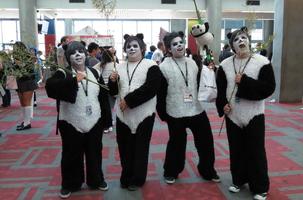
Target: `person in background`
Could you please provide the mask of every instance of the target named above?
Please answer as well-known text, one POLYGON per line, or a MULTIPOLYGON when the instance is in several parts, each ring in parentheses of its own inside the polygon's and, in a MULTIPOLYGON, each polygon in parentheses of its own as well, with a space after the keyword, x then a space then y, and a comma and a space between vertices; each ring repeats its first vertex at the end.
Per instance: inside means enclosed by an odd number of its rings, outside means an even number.
MULTIPOLYGON (((35 59, 35 70, 34 68, 35 80, 37 84, 38 84, 38 83, 42 78, 42 68, 43 68, 42 64, 42 60, 38 58, 38 52, 36 48, 30 48, 30 52, 35 59)), ((37 107, 37 94, 36 89, 33 94, 33 106, 36 107, 37 107)))
POLYGON ((104 84, 103 79, 98 77, 98 72, 94 69, 85 66, 85 47, 79 42, 75 41, 68 44, 65 53, 66 58, 69 64, 68 69, 69 71, 61 69, 57 70, 53 76, 47 79, 45 88, 48 96, 57 100, 58 110, 58 126, 62 141, 61 175, 62 179, 60 194, 60 198, 68 198, 72 192, 80 190, 84 181, 90 189, 106 191, 109 187, 105 181, 102 169, 102 139, 106 118, 105 111, 108 105, 107 91, 98 85, 89 81, 90 80, 104 84), (74 77, 73 73, 77 74, 74 77))
POLYGON ((64 45, 67 45, 69 43, 69 39, 68 36, 63 36, 61 39, 59 44, 58 45, 56 56, 57 56, 57 62, 59 66, 60 67, 64 67, 68 66, 68 64, 64 54, 65 50, 64 49, 64 45))
POLYGON ((151 60, 155 61, 158 65, 160 64, 164 56, 165 47, 164 46, 163 41, 162 43, 161 41, 157 43, 157 48, 154 52, 151 58, 151 60))
MULTIPOLYGON (((109 80, 109 76, 115 71, 115 65, 113 61, 114 57, 113 51, 108 50, 104 50, 103 54, 102 52, 101 62, 93 67, 98 71, 98 72, 101 78, 103 78, 105 84, 107 85, 109 80)), ((113 131, 113 120, 112 109, 113 109, 115 104, 116 98, 110 95, 108 95, 109 101, 109 105, 110 105, 107 109, 106 115, 108 119, 105 125, 104 129, 104 133, 108 133, 113 131)))
POLYGON ((235 54, 231 52, 231 49, 229 44, 225 44, 219 56, 219 62, 221 62, 225 59, 235 54))
POLYGON ((157 64, 153 61, 148 59, 144 59, 146 45, 143 40, 143 34, 138 34, 135 36, 130 36, 126 34, 124 37, 125 41, 123 48, 127 55, 128 60, 118 65, 117 71, 111 74, 109 84, 110 89, 113 85, 117 85, 117 80, 119 80, 120 91, 117 100, 117 113, 116 130, 119 153, 121 161, 122 171, 120 179, 121 187, 133 191, 143 186, 146 180, 148 165, 149 149, 155 117, 156 107, 156 94, 159 88, 160 84, 161 73, 157 64))
POLYGON ((100 62, 96 57, 99 52, 100 51, 99 46, 97 43, 93 42, 88 45, 88 55, 86 59, 86 65, 90 67, 92 67, 99 63, 100 62))
POLYGON ((191 58, 192 58, 192 54, 190 48, 186 48, 186 49, 185 53, 186 51, 185 56, 191 58))
POLYGON ((215 158, 214 149, 214 144, 212 132, 209 120, 205 111, 198 100, 198 83, 197 79, 198 73, 198 67, 193 59, 184 56, 185 52, 184 37, 184 32, 172 32, 165 35, 163 40, 165 45, 166 50, 170 55, 159 66, 163 76, 161 82, 161 86, 157 96, 157 109, 160 119, 167 122, 169 133, 169 139, 167 144, 166 153, 164 164, 164 179, 167 184, 173 184, 183 170, 185 166, 187 135, 187 127, 191 130, 194 137, 194 141, 199 157, 197 168, 202 178, 215 182, 221 182, 214 167, 215 158))
POLYGON ((153 45, 150 46, 150 51, 146 53, 145 58, 147 59, 151 59, 153 54, 156 49, 157 48, 153 45))
POLYGON ((6 107, 10 106, 11 102, 11 94, 9 89, 6 89, 5 82, 6 84, 6 78, 4 72, 4 68, 7 67, 3 61, 4 59, 11 60, 7 58, 9 57, 5 51, 0 51, 0 80, 2 81, 2 85, 0 85, 1 88, 2 86, 2 90, 1 94, 2 98, 2 102, 1 107, 6 107))
POLYGON ((13 46, 13 51, 14 51, 13 55, 14 67, 19 70, 26 69, 26 73, 24 73, 21 77, 17 77, 17 84, 18 88, 17 91, 20 102, 22 109, 23 117, 23 121, 19 126, 18 124, 16 130, 18 131, 28 129, 32 128, 31 127, 31 119, 33 114, 32 107, 32 99, 34 91, 38 88, 37 81, 36 83, 35 76, 35 67, 36 57, 31 53, 29 51, 23 42, 16 42, 13 46))

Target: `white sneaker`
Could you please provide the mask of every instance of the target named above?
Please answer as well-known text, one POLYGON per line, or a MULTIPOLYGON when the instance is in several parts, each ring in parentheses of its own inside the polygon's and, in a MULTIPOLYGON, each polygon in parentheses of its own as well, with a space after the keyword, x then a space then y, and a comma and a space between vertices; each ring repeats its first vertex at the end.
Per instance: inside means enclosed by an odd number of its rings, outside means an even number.
POLYGON ((229 191, 233 193, 237 193, 240 192, 240 187, 235 185, 231 185, 228 189, 229 191))
POLYGON ((255 200, 266 200, 267 198, 267 193, 262 193, 260 194, 255 194, 253 198, 255 200))
POLYGON ((103 130, 104 134, 105 134, 109 133, 109 129, 105 129, 103 130))
POLYGON ((110 132, 114 131, 113 130, 113 127, 109 127, 108 130, 110 132))

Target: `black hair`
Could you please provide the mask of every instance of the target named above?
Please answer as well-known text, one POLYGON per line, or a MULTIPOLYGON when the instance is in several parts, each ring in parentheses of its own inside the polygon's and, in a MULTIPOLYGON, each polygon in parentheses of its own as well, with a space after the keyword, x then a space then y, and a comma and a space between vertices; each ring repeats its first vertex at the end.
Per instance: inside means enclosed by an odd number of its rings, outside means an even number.
POLYGON ((133 41, 137 41, 139 45, 142 52, 142 57, 144 57, 146 49, 146 45, 143 40, 144 36, 142 33, 139 33, 135 36, 131 36, 127 34, 124 35, 125 42, 123 48, 124 52, 126 52, 126 48, 129 43, 133 41))
POLYGON ((72 41, 74 42, 69 42, 71 43, 67 44, 66 48, 67 47, 64 53, 65 53, 65 55, 66 59, 69 64, 70 65, 71 65, 70 60, 70 55, 74 54, 77 49, 78 51, 81 50, 86 54, 86 50, 84 46, 81 42, 76 41, 72 41))
POLYGON ((181 31, 177 32, 175 32, 167 33, 164 37, 163 39, 165 47, 167 50, 171 49, 171 42, 174 38, 179 37, 183 40, 184 40, 184 33, 181 31))
POLYGON ((236 53, 234 48, 233 46, 233 42, 237 35, 242 34, 242 33, 246 34, 250 42, 250 38, 247 27, 243 27, 239 29, 232 32, 229 32, 227 35, 228 40, 229 38, 229 43, 232 50, 234 50, 232 51, 236 53))
POLYGON ((111 51, 107 49, 105 49, 102 54, 101 59, 101 67, 104 67, 102 66, 113 61, 112 59, 113 59, 111 51))
POLYGON ((153 52, 156 50, 156 47, 153 45, 150 46, 150 51, 153 52))
POLYGON ((98 49, 99 49, 99 45, 97 43, 93 42, 92 42, 88 45, 88 49, 87 49, 90 54, 93 50, 98 49))

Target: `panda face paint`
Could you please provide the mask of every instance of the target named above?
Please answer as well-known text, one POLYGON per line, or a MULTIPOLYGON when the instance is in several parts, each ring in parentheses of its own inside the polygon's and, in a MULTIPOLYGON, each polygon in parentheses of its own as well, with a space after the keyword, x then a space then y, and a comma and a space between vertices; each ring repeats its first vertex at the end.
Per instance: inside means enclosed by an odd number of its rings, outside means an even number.
POLYGON ((86 58, 84 51, 82 50, 75 50, 75 52, 73 52, 70 56, 70 62, 72 67, 76 69, 81 70, 83 67, 84 69, 85 60, 85 56, 86 58))
POLYGON ((134 40, 129 43, 128 43, 126 47, 126 51, 128 58, 129 61, 134 62, 141 60, 142 56, 141 48, 140 47, 138 41, 134 40))
POLYGON ((241 55, 246 54, 250 52, 249 41, 249 39, 247 35, 243 33, 242 33, 238 35, 237 35, 233 41, 233 47, 236 53, 236 54, 241 55))
POLYGON ((171 48, 170 50, 172 54, 173 57, 176 58, 180 58, 184 56, 185 52, 185 47, 183 39, 181 37, 178 37, 174 38, 171 42, 170 48, 171 48))

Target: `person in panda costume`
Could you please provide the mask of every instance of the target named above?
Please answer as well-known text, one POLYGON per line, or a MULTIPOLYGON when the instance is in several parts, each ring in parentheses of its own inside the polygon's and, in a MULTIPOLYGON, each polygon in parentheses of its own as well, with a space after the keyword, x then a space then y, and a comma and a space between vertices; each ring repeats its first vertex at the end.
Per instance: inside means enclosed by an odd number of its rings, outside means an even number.
POLYGON ((163 76, 161 82, 161 88, 158 94, 158 98, 157 109, 160 119, 167 122, 169 133, 169 139, 166 150, 166 155, 164 163, 164 179, 167 184, 173 184, 185 167, 185 161, 187 137, 186 127, 192 131, 194 138, 194 142, 199 158, 197 168, 202 178, 216 182, 220 182, 220 179, 214 167, 215 158, 213 137, 209 120, 205 111, 202 107, 198 100, 197 93, 197 85, 198 67, 193 59, 184 56, 185 51, 184 36, 183 32, 172 32, 165 35, 164 40, 165 47, 169 55, 159 66, 163 76))
POLYGON ((265 147, 265 122, 264 115, 265 99, 271 95, 275 89, 275 82, 273 68, 269 60, 265 57, 257 54, 253 54, 250 49, 250 39, 246 26, 240 29, 228 34, 229 42, 232 49, 236 54, 226 59, 221 63, 217 73, 217 83, 218 95, 216 101, 217 110, 220 117, 224 116, 226 119, 226 127, 230 152, 230 166, 233 184, 229 187, 229 191, 235 193, 239 192, 242 186, 247 183, 256 200, 262 200, 266 199, 269 188, 269 182, 267 162, 265 147))
POLYGON ((120 179, 121 187, 133 191, 139 189, 146 181, 148 163, 149 147, 155 118, 156 104, 156 93, 160 87, 161 73, 158 66, 154 61, 144 58, 146 46, 143 40, 143 34, 138 34, 135 36, 126 35, 124 37, 125 41, 123 49, 127 53, 127 58, 126 62, 122 63, 117 66, 117 71, 111 74, 109 82, 109 86, 110 88, 118 84, 119 86, 119 92, 116 103, 117 107, 116 114, 116 128, 117 140, 121 163, 122 171, 120 179))
POLYGON ((109 105, 107 93, 103 88, 98 85, 88 81, 89 79, 95 82, 99 81, 100 84, 104 84, 103 79, 98 77, 98 73, 95 69, 89 68, 85 66, 85 47, 79 42, 74 41, 68 44, 65 54, 67 60, 69 64, 68 70, 64 70, 60 68, 46 82, 46 91, 48 96, 57 100, 58 118, 57 124, 59 129, 62 141, 61 175, 62 179, 60 194, 60 198, 68 198, 72 192, 80 190, 86 176, 86 185, 91 189, 108 190, 108 186, 104 179, 102 168, 102 134, 105 122, 104 114, 106 109, 109 105), (86 169, 86 175, 84 175, 84 169, 86 169))

